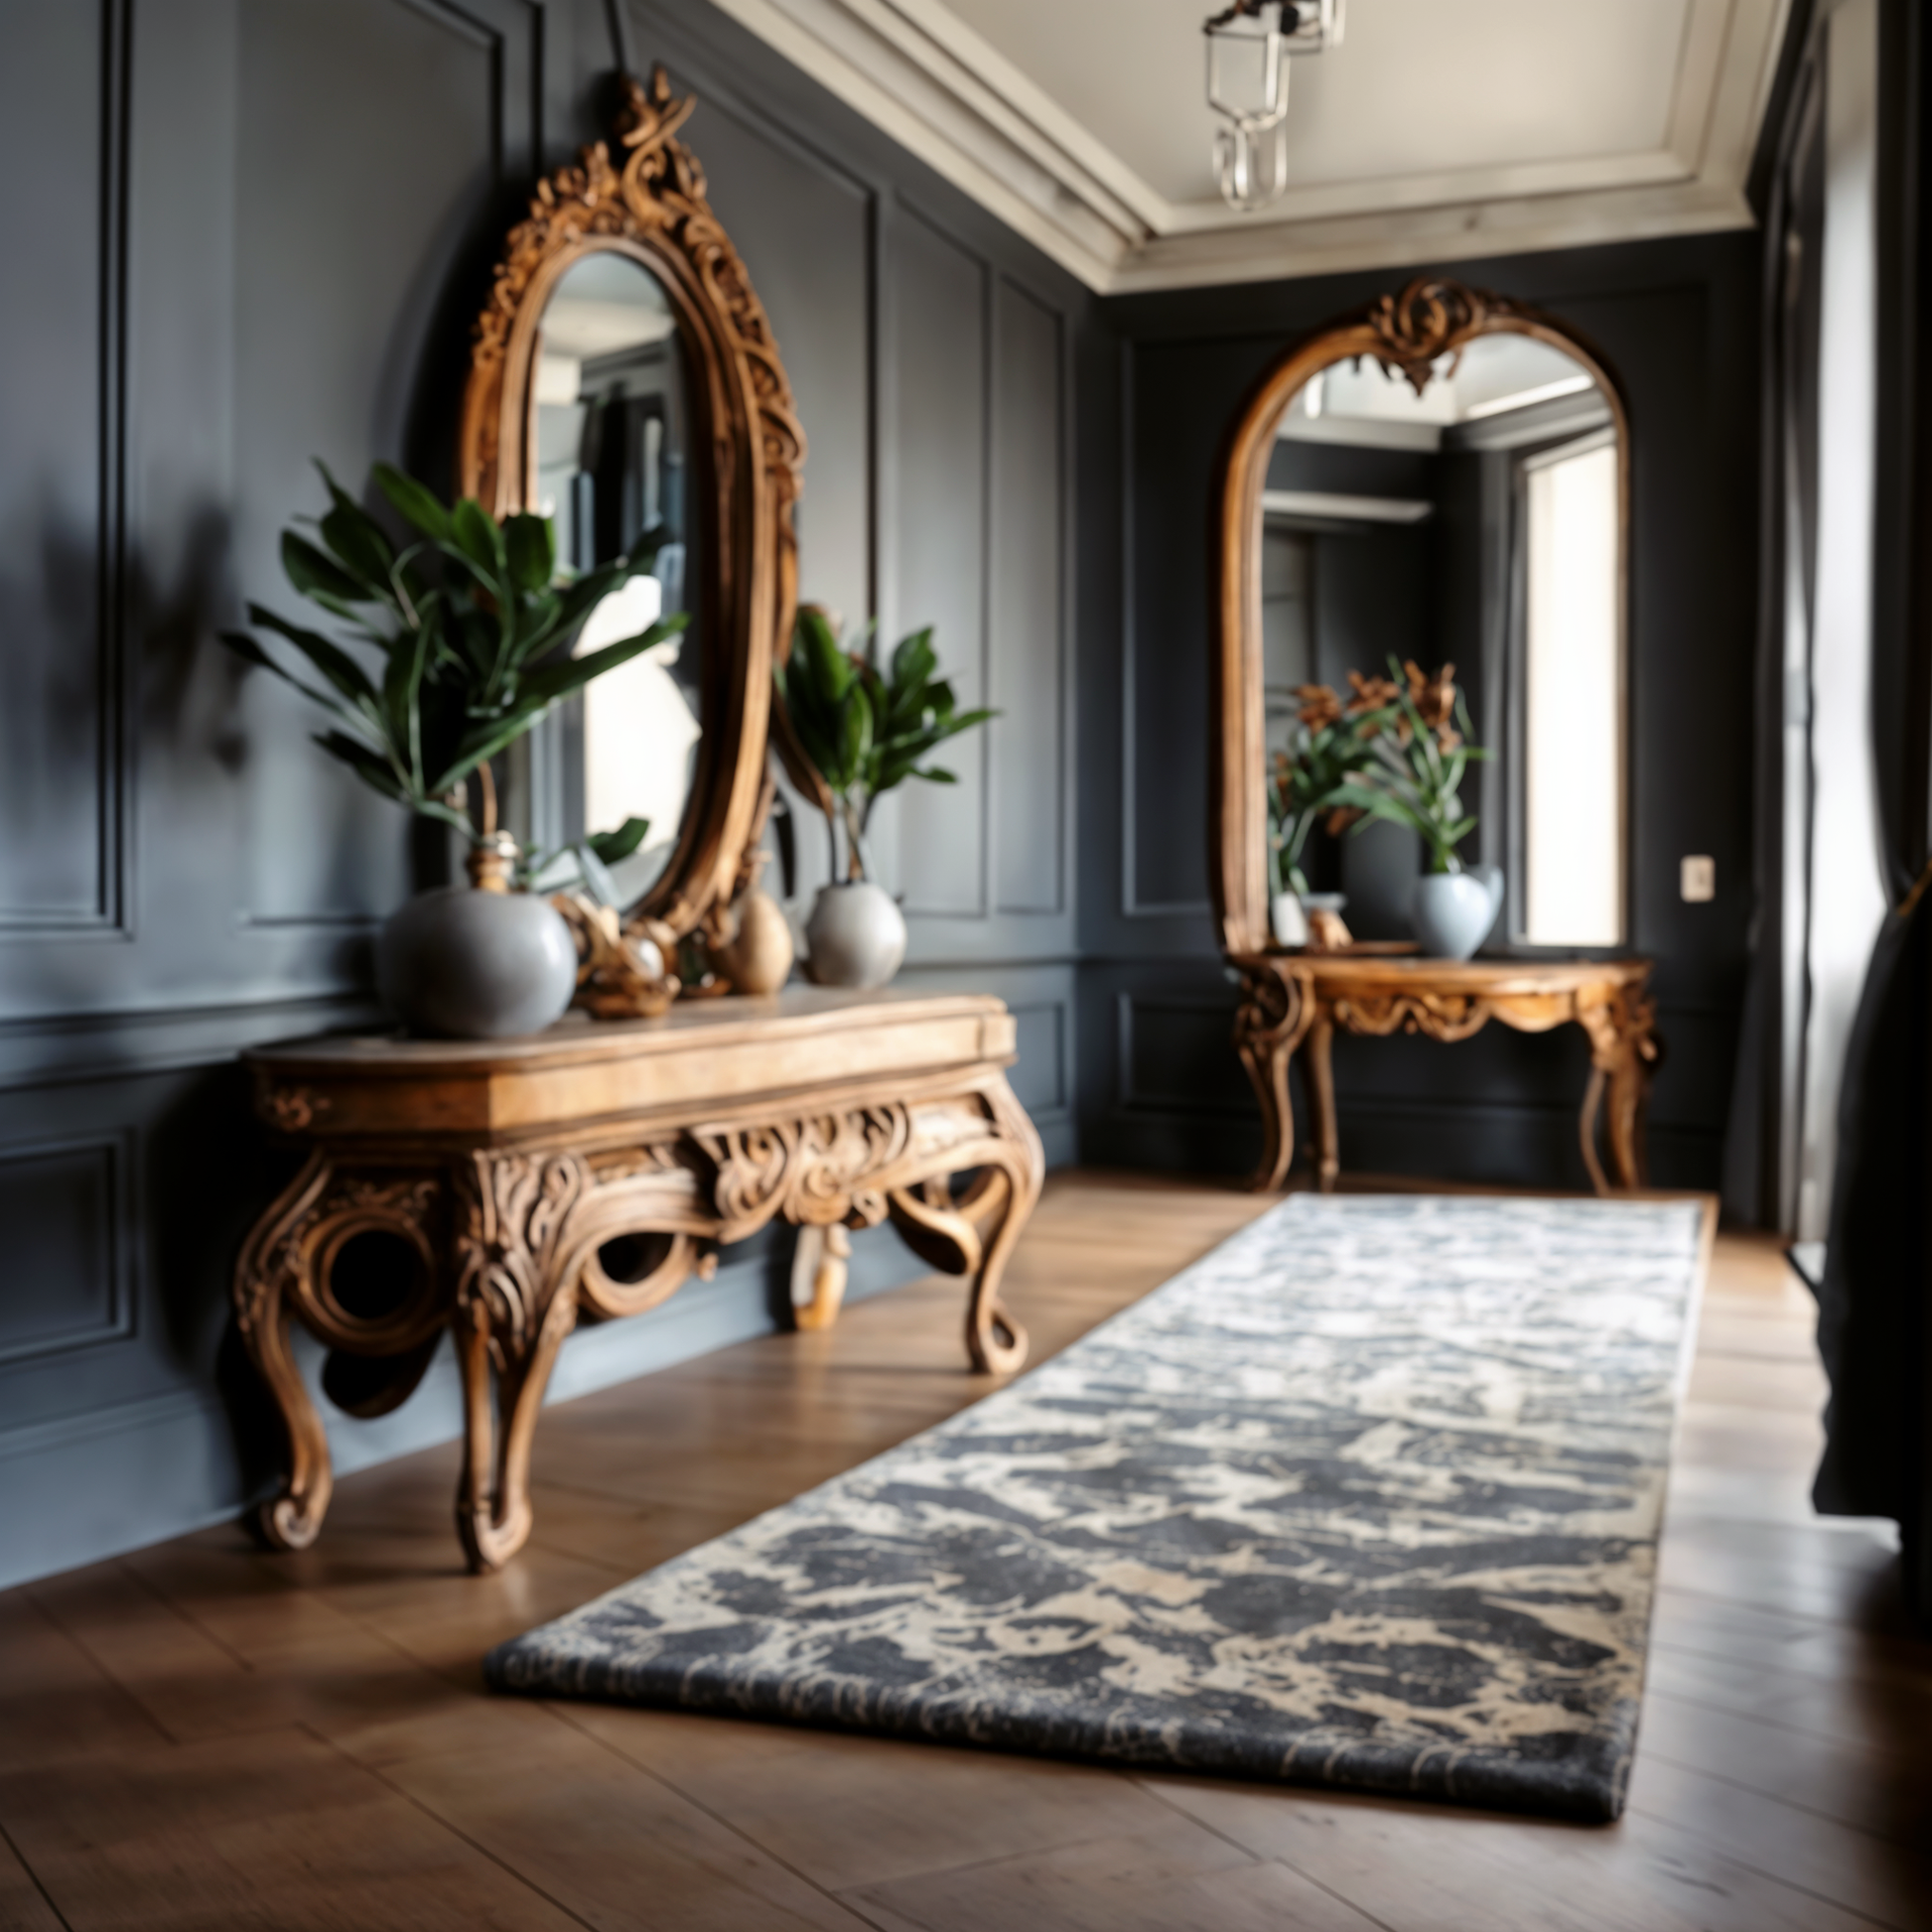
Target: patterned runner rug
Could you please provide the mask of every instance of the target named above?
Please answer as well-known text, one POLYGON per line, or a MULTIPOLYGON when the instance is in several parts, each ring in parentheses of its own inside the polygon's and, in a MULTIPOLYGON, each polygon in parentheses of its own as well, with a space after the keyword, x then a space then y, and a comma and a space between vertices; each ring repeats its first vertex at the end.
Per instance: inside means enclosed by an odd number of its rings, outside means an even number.
POLYGON ((485 1670, 497 1688, 538 1695, 579 1695, 1050 1754, 1372 1790, 1600 1820, 1619 1814, 1634 1740, 1670 1438, 1704 1253, 1704 1209, 1695 1203, 1298 1194, 1057 1357, 937 1428, 490 1654, 485 1670))

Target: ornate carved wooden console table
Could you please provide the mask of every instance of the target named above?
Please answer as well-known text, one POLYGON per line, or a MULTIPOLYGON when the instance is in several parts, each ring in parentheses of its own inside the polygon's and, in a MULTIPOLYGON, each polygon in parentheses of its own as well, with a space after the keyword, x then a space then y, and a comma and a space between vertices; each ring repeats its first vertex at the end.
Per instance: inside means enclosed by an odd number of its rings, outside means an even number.
POLYGON ((305 1166, 244 1242, 233 1284, 240 1330, 288 1428, 290 1469, 281 1494, 260 1510, 261 1530, 278 1547, 303 1548, 317 1538, 333 1485, 324 1428, 289 1349, 289 1322, 299 1320, 331 1350, 323 1386, 351 1414, 385 1414, 415 1389, 446 1326, 454 1331, 465 1387, 467 1448, 455 1514, 473 1569, 496 1568, 522 1545, 532 1524, 528 1466, 539 1408, 560 1344, 580 1319, 638 1313, 715 1267, 714 1244, 741 1240, 778 1216, 807 1229, 871 1226, 889 1217, 923 1260, 970 1278, 965 1342, 975 1367, 1010 1371, 1024 1360, 1028 1337, 999 1302, 1000 1278, 1041 1185, 1041 1143, 1004 1076, 1014 1057, 1014 1020, 995 998, 791 991, 770 999, 682 1004, 661 1019, 595 1025, 572 1020, 533 1039, 480 1043, 328 1036, 251 1053, 260 1115, 311 1150, 305 1166), (949 1176, 976 1175, 956 1199, 949 1176))
POLYGON ((1464 962, 1371 954, 1289 952, 1234 955, 1245 988, 1234 1039, 1260 1100, 1266 1138, 1263 1160, 1252 1183, 1260 1190, 1282 1186, 1295 1151, 1288 1075, 1294 1053, 1306 1043, 1318 1185, 1331 1191, 1340 1167, 1330 1053, 1334 1030, 1384 1036, 1403 1030, 1448 1042, 1467 1038, 1492 1020, 1521 1032, 1542 1032, 1572 1022, 1585 1029, 1592 1062, 1580 1122, 1583 1157, 1597 1193, 1610 1191, 1596 1146, 1599 1111, 1608 1088, 1608 1141, 1618 1185, 1629 1189, 1644 1184, 1643 1119, 1651 1071, 1660 1053, 1647 987, 1652 962, 1639 958, 1582 962, 1477 959, 1464 962))

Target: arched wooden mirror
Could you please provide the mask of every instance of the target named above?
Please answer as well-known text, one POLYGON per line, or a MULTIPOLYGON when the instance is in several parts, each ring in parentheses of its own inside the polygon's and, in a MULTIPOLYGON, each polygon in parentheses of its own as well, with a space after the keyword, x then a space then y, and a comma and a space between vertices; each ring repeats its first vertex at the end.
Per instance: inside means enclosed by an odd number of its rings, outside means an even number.
POLYGON ((647 88, 627 80, 616 155, 602 142, 542 185, 507 241, 477 335, 461 429, 460 487, 499 514, 533 508, 556 519, 560 560, 578 568, 627 551, 652 532, 660 544, 654 576, 635 578, 588 620, 579 650, 634 633, 662 613, 689 612, 685 634, 592 684, 571 721, 558 757, 564 837, 616 828, 632 814, 651 821, 645 842, 618 876, 632 912, 686 933, 734 892, 759 823, 775 649, 789 632, 797 579, 792 513, 805 447, 770 327, 742 263, 708 204, 701 166, 675 135, 695 103, 673 95, 661 67, 647 88))
MULTIPOLYGON (((1625 665, 1628 432, 1617 385, 1589 345, 1560 322, 1500 296, 1425 279, 1323 329, 1284 353, 1253 392, 1229 435, 1220 482, 1214 759, 1216 907, 1224 949, 1233 959, 1271 951, 1270 760, 1289 746, 1301 715, 1297 687, 1329 686, 1348 696, 1347 674, 1384 675, 1390 655, 1431 669, 1451 660, 1492 762, 1473 767, 1464 802, 1479 818, 1466 856, 1498 867, 1507 890, 1489 947, 1525 953, 1620 947, 1627 935, 1625 665)), ((1384 868, 1395 867, 1381 917, 1399 921, 1421 849, 1377 826, 1384 868)))

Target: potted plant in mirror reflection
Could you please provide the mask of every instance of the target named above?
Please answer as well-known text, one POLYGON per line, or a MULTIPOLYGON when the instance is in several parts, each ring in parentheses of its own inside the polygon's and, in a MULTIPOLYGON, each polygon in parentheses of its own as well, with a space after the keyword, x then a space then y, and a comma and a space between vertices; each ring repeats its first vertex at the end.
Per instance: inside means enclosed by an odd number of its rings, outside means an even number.
POLYGON ((1327 685, 1304 685, 1294 689, 1301 706, 1290 750, 1275 755, 1267 795, 1270 828, 1271 925, 1276 942, 1292 947, 1315 940, 1331 944, 1342 902, 1339 895, 1313 895, 1303 864, 1311 832, 1325 818, 1328 835, 1338 836, 1360 817, 1359 810, 1337 803, 1338 787, 1376 761, 1372 741, 1385 724, 1386 701, 1355 673, 1349 675, 1354 694, 1345 702, 1327 685))
POLYGON ((951 686, 940 674, 930 626, 900 640, 884 666, 870 635, 863 652, 843 649, 829 614, 810 605, 798 612, 789 658, 776 672, 778 690, 800 748, 824 782, 832 881, 819 893, 806 927, 806 972, 818 984, 865 988, 886 985, 903 960, 907 933, 899 906, 873 878, 866 837, 878 799, 910 778, 956 783, 955 773, 925 761, 942 743, 998 715, 990 709, 958 710, 951 686))
POLYGON ((1360 814, 1357 826, 1378 820, 1404 826, 1419 835, 1429 859, 1429 871, 1415 883, 1411 914, 1419 944, 1432 956, 1465 960, 1482 943, 1500 910, 1501 875, 1493 868, 1465 869, 1456 849, 1478 821, 1462 807, 1460 787, 1469 762, 1488 759, 1490 753, 1468 742, 1472 731, 1466 704, 1453 684, 1453 664, 1446 664, 1432 677, 1391 655, 1388 678, 1351 678, 1365 719, 1375 721, 1366 736, 1372 759, 1335 786, 1329 802, 1360 814))
MULTIPOLYGON (((549 519, 526 513, 495 521, 472 498, 447 507, 424 484, 381 463, 370 480, 411 535, 401 544, 319 465, 332 506, 315 524, 318 542, 294 528, 282 534, 282 565, 294 589, 344 626, 340 640, 249 604, 249 621, 294 649, 312 676, 284 665, 253 633, 223 632, 230 649, 292 684, 337 720, 314 741, 383 796, 465 835, 471 886, 421 893, 389 919, 376 946, 378 992, 414 1031, 468 1038, 535 1032, 561 1017, 577 984, 577 948, 560 914, 530 887, 533 869, 498 823, 490 760, 524 735, 559 701, 683 627, 683 614, 575 658, 569 647, 586 618, 609 593, 652 564, 653 543, 562 582, 549 519)), ((607 866, 637 846, 647 828, 636 819, 566 854, 539 855, 533 867, 549 886, 569 876, 596 892, 607 866)))

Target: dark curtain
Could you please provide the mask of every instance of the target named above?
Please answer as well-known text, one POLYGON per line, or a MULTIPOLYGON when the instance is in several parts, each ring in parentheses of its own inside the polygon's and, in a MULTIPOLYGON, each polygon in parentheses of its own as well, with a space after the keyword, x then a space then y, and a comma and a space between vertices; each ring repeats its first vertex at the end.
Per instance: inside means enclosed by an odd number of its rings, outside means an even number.
POLYGON ((1838 1164, 1820 1305, 1819 1344, 1831 1381, 1827 1447, 1813 1492, 1821 1512, 1892 1517, 1902 1528, 1906 1590, 1918 1618, 1932 1621, 1931 1428, 1932 1355, 1928 1355, 1928 1158, 1932 1151, 1932 895, 1915 889, 1928 857, 1928 693, 1932 688, 1932 399, 1919 319, 1932 315, 1924 282, 1932 254, 1921 231, 1927 210, 1919 121, 1925 90, 1926 36, 1916 0, 1887 0, 1881 12, 1879 130, 1878 521, 1874 536, 1872 752, 1892 910, 1874 945, 1840 1091, 1838 1164))

